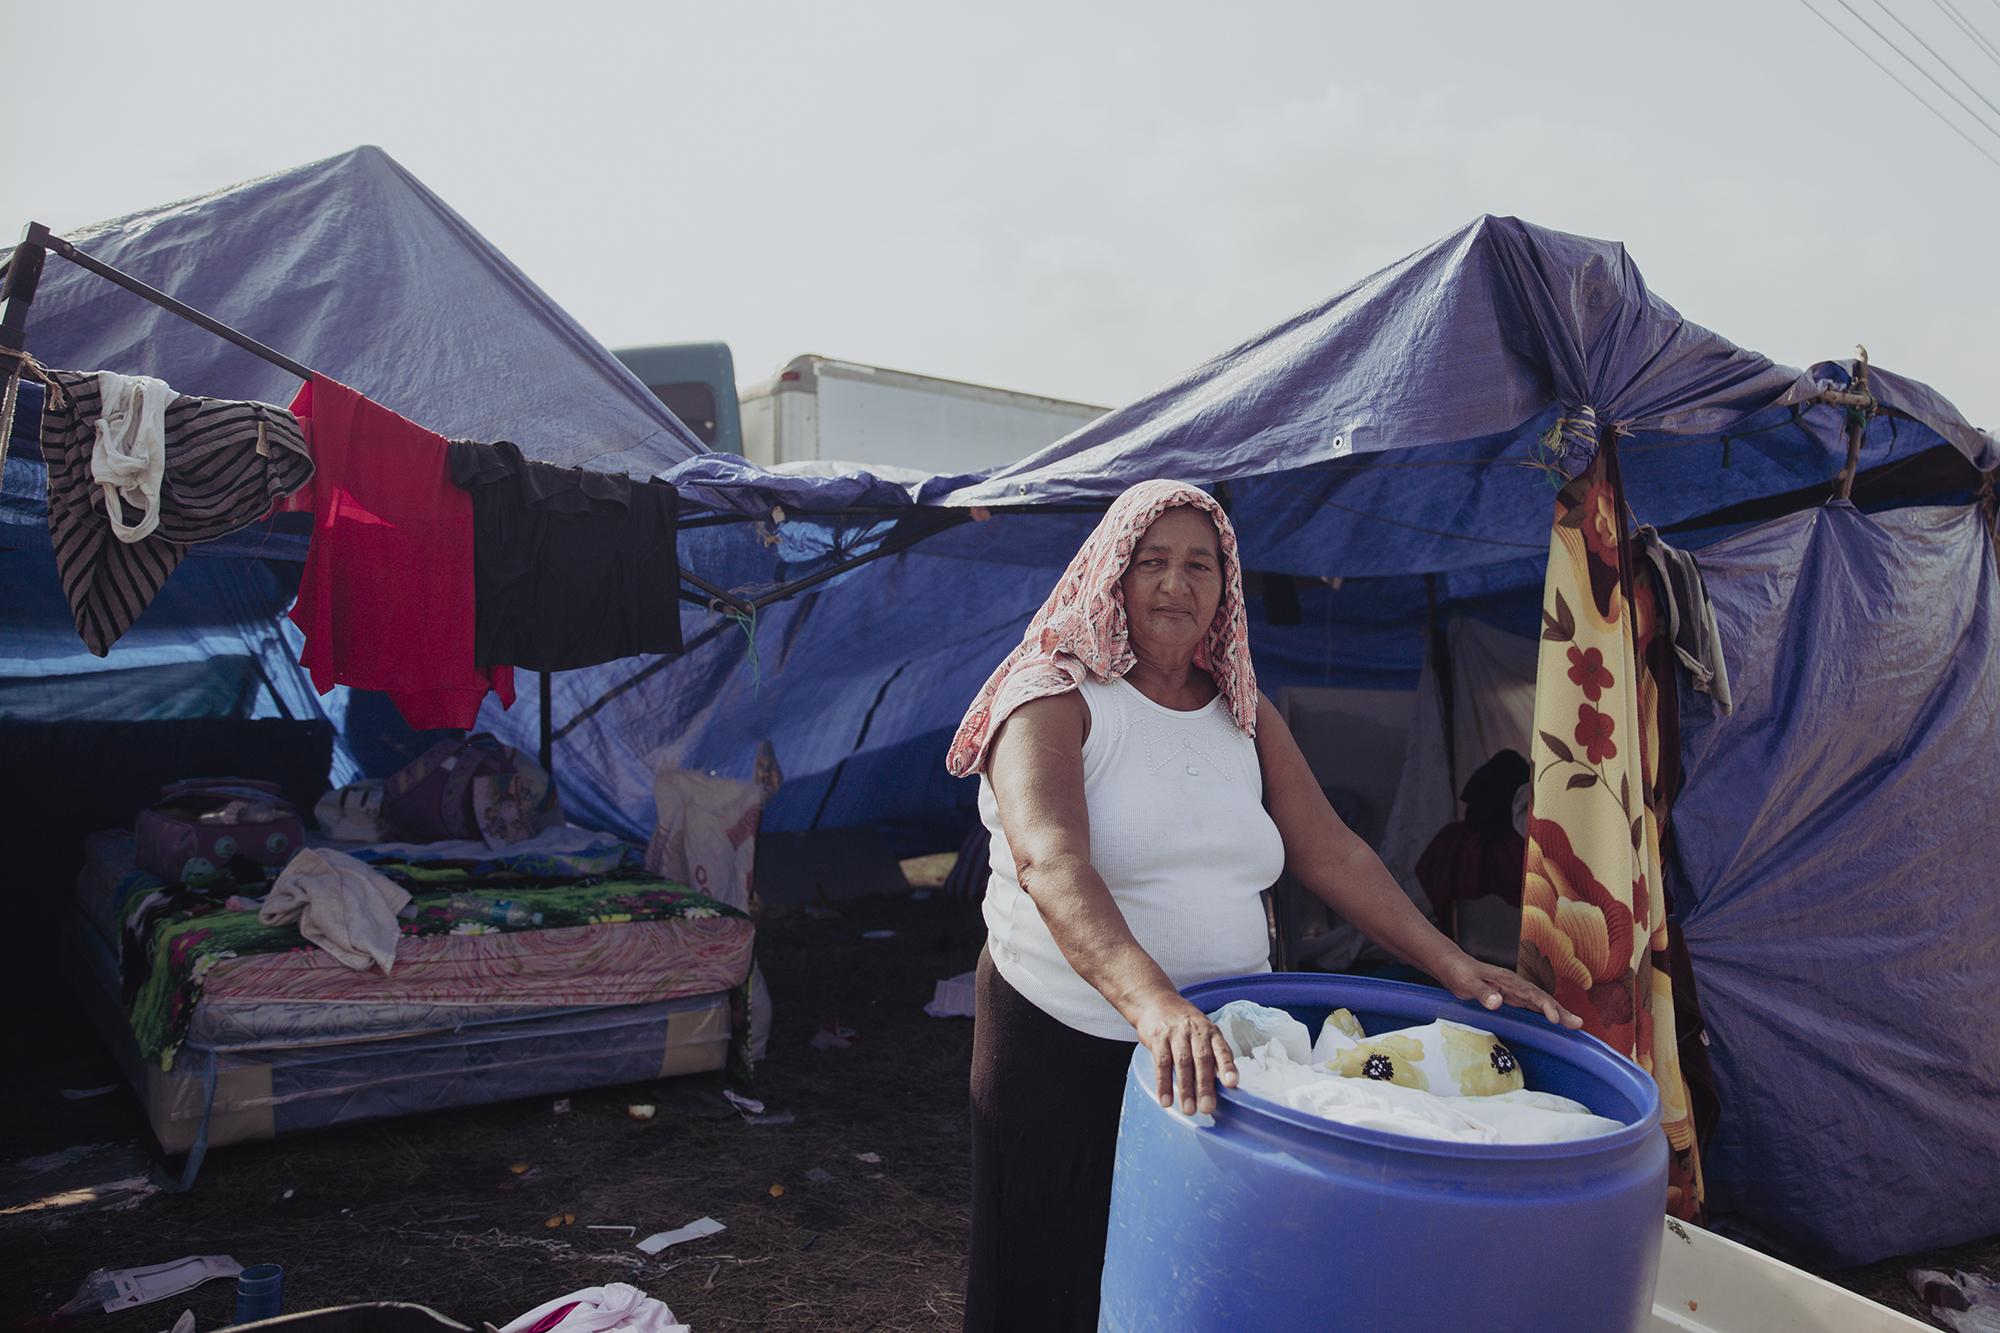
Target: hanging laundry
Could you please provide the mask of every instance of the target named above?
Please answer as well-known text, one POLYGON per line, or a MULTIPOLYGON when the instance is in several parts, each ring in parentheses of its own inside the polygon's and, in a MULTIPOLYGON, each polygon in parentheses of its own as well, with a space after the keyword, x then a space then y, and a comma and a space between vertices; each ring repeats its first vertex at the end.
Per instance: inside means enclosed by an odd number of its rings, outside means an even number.
POLYGON ((1669 642, 1696 689, 1713 697, 1717 713, 1727 715, 1733 711, 1733 697, 1714 610, 1695 556, 1690 552, 1668 545, 1654 528, 1645 525, 1634 534, 1635 541, 1653 569, 1664 604, 1669 642))
POLYGON ((91 461, 92 481, 101 488, 104 512, 115 537, 127 543, 141 541, 158 527, 160 496, 166 461, 166 411, 176 394, 164 381, 155 378, 100 372, 98 378, 101 403, 91 461), (138 523, 129 526, 123 521, 126 509, 138 511, 138 523))
POLYGON ((41 445, 48 471, 48 522, 57 570, 83 640, 92 653, 103 657, 145 609, 192 544, 228 536, 266 517, 274 503, 310 481, 315 467, 295 418, 284 409, 260 403, 176 395, 164 410, 162 469, 156 486, 149 482, 150 464, 127 473, 119 464, 106 463, 105 478, 130 475, 135 495, 158 500, 150 518, 107 513, 105 505, 123 506, 124 484, 117 495, 98 477, 98 432, 105 415, 104 381, 124 378, 51 370, 41 418, 41 445), (121 540, 113 524, 144 533, 121 540))
POLYGON ((1536 689, 1533 793, 1524 876, 1519 971, 1584 1019, 1584 1029, 1648 1071, 1658 1086, 1669 1153, 1667 1212, 1699 1222, 1706 1196, 1689 1086, 1679 1063, 1677 1004, 1671 966, 1675 925, 1669 918, 1661 852, 1679 782, 1680 742, 1674 660, 1653 580, 1636 576, 1639 552, 1631 545, 1614 435, 1607 435, 1593 461, 1556 496, 1544 593, 1541 656, 1536 689))
POLYGON ((475 661, 482 665, 508 664, 540 671, 578 669, 625 657, 682 652, 677 551, 678 492, 672 485, 527 461, 516 445, 503 441, 491 445, 456 441, 450 445, 451 478, 471 495, 474 516, 477 617, 475 661))
POLYGON ((472 504, 448 479, 446 440, 334 381, 317 376, 301 388, 291 407, 304 427, 319 470, 313 486, 288 505, 313 513, 311 545, 291 618, 307 638, 301 660, 321 694, 338 684, 385 692, 412 728, 470 728, 489 688, 509 707, 514 699, 511 667, 478 668, 474 661, 475 596, 472 504))

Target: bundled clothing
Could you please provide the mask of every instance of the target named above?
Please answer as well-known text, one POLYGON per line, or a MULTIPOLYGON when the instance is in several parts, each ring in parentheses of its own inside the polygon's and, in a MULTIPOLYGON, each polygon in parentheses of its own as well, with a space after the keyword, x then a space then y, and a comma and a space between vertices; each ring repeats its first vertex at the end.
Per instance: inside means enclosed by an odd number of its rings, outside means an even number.
POLYGON ((366 970, 373 965, 386 975, 392 971, 400 932, 397 914, 412 900, 409 892, 349 854, 331 849, 305 848, 296 854, 282 872, 258 911, 259 919, 265 926, 296 925, 302 936, 351 969, 366 970))
POLYGON ((451 442, 449 456, 452 481, 470 494, 473 511, 476 597, 475 662, 482 667, 511 665, 539 671, 578 669, 625 657, 682 652, 677 551, 678 493, 672 485, 527 461, 516 444, 451 442))
POLYGON ((1445 1020, 1368 1037, 1348 1010, 1336 1010, 1309 1047, 1306 1027, 1286 1011, 1236 1000, 1210 1015, 1229 1043, 1238 1065, 1237 1092, 1262 1098, 1342 1124, 1415 1138, 1479 1144, 1543 1144, 1567 1142, 1613 1132, 1623 1125, 1569 1098, 1528 1089, 1515 1055, 1490 1032, 1445 1020))
POLYGON ((1695 688, 1712 697, 1717 714, 1726 715, 1733 713, 1733 696, 1713 607, 1695 555, 1667 544, 1654 527, 1640 527, 1634 534, 1634 543, 1653 568, 1662 601, 1668 641, 1695 688))
POLYGON ((41 423, 41 445, 48 469, 48 522, 57 570, 84 644, 102 657, 142 613, 186 554, 186 546, 227 536, 262 520, 278 500, 295 492, 314 476, 314 462, 293 414, 269 404, 174 395, 158 380, 50 370, 41 423))
POLYGON ((304 427, 320 472, 310 493, 292 502, 314 515, 311 546, 291 618, 307 638, 302 660, 321 694, 338 684, 385 692, 413 729, 470 728, 489 689, 510 707, 514 696, 511 667, 480 668, 475 662, 475 593, 472 502, 450 479, 447 440, 329 379, 317 376, 300 389, 291 408, 304 427))

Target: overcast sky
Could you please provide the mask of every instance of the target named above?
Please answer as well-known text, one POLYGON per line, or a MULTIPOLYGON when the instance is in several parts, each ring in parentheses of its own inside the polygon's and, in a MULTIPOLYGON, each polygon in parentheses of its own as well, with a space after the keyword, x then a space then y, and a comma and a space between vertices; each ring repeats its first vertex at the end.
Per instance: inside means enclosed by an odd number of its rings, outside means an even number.
MULTIPOLYGON (((1488 211, 1625 242, 1655 291, 1691 319, 1798 366, 1868 345, 1876 362, 1935 384, 1981 426, 2000 427, 2000 172, 1813 17, 1799 0, 1681 0, 1671 3, 917 4, 432 4, 90 5, 88 23, 13 61, 1 86, 0 231, 34 218, 67 229, 374 142, 423 179, 607 344, 726 339, 746 384, 806 351, 1114 405, 1488 211)), ((1935 0, 1849 0, 1906 47, 1883 2, 2000 104, 2000 66, 1952 27, 1935 0)), ((1954 0, 1960 13, 2000 41, 2000 0, 1954 0)), ((1811 0, 1873 43, 1838 0, 1811 0)), ((1904 76, 1964 123, 1960 110, 1907 68, 1904 76)), ((4 4, 17 21, 47 8, 4 4)))

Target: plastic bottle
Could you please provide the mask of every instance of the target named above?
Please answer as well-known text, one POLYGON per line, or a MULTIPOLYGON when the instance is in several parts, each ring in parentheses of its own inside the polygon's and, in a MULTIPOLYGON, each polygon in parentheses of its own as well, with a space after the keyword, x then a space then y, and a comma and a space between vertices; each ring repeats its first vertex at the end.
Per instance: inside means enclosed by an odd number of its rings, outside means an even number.
POLYGON ((544 918, 540 912, 532 912, 514 902, 469 895, 456 895, 450 900, 449 907, 455 916, 476 918, 494 924, 518 928, 532 925, 540 926, 544 918))

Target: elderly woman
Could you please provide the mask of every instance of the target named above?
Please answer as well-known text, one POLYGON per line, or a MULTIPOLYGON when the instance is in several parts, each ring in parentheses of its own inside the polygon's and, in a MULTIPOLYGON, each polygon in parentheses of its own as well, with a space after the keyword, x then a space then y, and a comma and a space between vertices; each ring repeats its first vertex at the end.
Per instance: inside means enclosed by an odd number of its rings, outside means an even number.
POLYGON ((1268 970, 1267 926, 1260 896, 1285 870, 1390 953, 1490 1009, 1512 1002, 1574 1027, 1580 1022, 1525 979, 1469 958, 1419 913, 1370 849, 1337 818, 1283 721, 1255 687, 1234 531, 1215 499, 1188 484, 1155 480, 1131 488, 1111 506, 1013 652, 989 679, 955 736, 947 765, 955 775, 981 774, 979 805, 992 842, 987 948, 979 961, 972 1078, 972 1231, 966 1328, 1036 1330, 1095 1329, 1122 1087, 1135 1042, 1149 1049, 1160 1104, 1205 1113, 1236 1076, 1225 1039, 1178 990, 1201 980, 1268 970))

